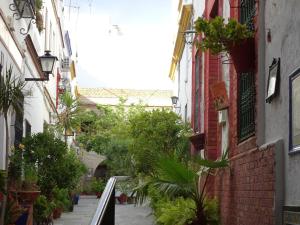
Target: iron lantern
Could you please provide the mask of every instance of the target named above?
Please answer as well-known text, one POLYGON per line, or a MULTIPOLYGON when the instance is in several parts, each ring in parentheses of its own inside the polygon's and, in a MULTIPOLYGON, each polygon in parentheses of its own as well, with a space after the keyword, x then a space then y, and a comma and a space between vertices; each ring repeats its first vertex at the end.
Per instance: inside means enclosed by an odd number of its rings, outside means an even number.
POLYGON ((22 18, 27 18, 34 19, 35 17, 35 0, 14 0, 14 4, 19 14, 19 17, 22 18))
POLYGON ((42 71, 46 74, 50 74, 52 73, 55 62, 56 61, 58 60, 57 57, 50 54, 50 51, 45 51, 45 54, 44 55, 39 57, 40 58, 41 68, 42 66, 42 71))
POLYGON ((173 96, 171 97, 172 103, 173 105, 177 105, 178 97, 177 96, 173 96))

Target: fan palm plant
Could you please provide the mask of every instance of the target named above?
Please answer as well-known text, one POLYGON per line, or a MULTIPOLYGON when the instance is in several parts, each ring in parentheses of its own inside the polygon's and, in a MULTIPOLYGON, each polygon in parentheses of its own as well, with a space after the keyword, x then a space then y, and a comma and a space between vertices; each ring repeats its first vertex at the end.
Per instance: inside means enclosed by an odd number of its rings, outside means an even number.
POLYGON ((195 159, 195 161, 198 165, 198 169, 191 169, 186 165, 173 158, 161 158, 156 165, 156 175, 149 178, 135 189, 137 203, 142 204, 147 196, 149 187, 151 186, 157 189, 161 194, 173 199, 179 197, 189 198, 193 200, 196 206, 195 213, 195 217, 192 224, 199 225, 217 224, 217 219, 206 214, 208 205, 205 190, 209 176, 213 175, 212 170, 219 168, 223 168, 228 166, 228 161, 225 153, 219 161, 211 161, 203 159, 195 159), (198 185, 198 179, 203 176, 203 183, 199 189, 198 185))
POLYGON ((64 131, 65 142, 67 145, 67 137, 68 131, 72 130, 74 127, 76 123, 75 120, 75 116, 78 112, 78 100, 73 98, 70 92, 65 92, 61 97, 61 101, 64 107, 64 108, 63 112, 59 114, 61 124, 62 124, 64 131))
MULTIPOLYGON (((9 143, 9 132, 8 117, 9 113, 16 112, 17 114, 23 112, 23 98, 24 96, 22 92, 25 86, 25 82, 21 78, 17 78, 12 75, 12 65, 6 71, 5 75, 1 74, 0 83, 0 112, 3 116, 5 121, 5 127, 6 141, 5 150, 6 154, 5 163, 5 174, 7 178, 8 167, 9 143)), ((7 196, 5 194, 3 201, 3 205, 1 215, 1 220, 2 224, 3 224, 7 200, 7 196)), ((6 178, 4 186, 4 190, 7 191, 7 180, 6 178)))

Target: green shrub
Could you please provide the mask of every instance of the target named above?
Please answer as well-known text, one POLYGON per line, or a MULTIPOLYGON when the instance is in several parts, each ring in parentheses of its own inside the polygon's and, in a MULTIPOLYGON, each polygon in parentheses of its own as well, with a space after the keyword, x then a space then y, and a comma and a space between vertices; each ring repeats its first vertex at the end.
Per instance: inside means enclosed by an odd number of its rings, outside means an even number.
POLYGON ((56 187, 53 190, 53 200, 56 206, 56 208, 61 208, 65 210, 63 211, 68 211, 72 203, 70 199, 69 194, 67 189, 60 189, 56 187))
POLYGON ((102 193, 104 190, 106 184, 105 183, 105 182, 100 179, 96 179, 94 176, 93 178, 90 185, 91 189, 92 192, 97 193, 102 193))
POLYGON ((49 202, 46 197, 47 196, 41 195, 37 198, 37 199, 34 205, 33 213, 34 221, 38 224, 45 222, 50 216, 52 212, 56 206, 54 202, 49 202))
POLYGON ((205 207, 204 210, 207 220, 210 225, 218 225, 220 223, 219 214, 219 205, 217 199, 205 199, 204 204, 205 207))
POLYGON ((188 224, 193 221, 194 218, 196 217, 195 212, 196 209, 195 202, 190 199, 178 198, 173 201, 161 201, 158 206, 159 207, 159 211, 157 211, 157 217, 156 219, 159 224, 166 225, 184 225, 188 224))

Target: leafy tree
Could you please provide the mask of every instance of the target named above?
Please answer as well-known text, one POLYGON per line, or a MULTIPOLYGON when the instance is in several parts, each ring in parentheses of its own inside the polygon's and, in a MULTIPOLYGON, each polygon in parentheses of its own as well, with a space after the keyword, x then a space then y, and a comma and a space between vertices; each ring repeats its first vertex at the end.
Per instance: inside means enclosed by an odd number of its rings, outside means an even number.
POLYGON ((162 155, 174 156, 184 161, 188 160, 189 143, 188 141, 189 127, 181 121, 179 116, 173 112, 168 110, 155 110, 151 111, 144 111, 131 116, 130 121, 130 131, 133 141, 130 147, 130 151, 133 156, 136 168, 140 172, 146 174, 150 174, 153 172, 154 164, 162 155))
POLYGON ((99 105, 97 106, 97 110, 93 111, 85 111, 80 113, 77 117, 77 119, 81 125, 81 132, 78 134, 77 139, 87 151, 94 151, 105 156, 106 156, 106 165, 108 166, 109 170, 112 175, 134 175, 134 169, 131 162, 132 161, 131 156, 129 153, 129 146, 132 141, 129 132, 129 122, 128 118, 130 114, 135 113, 141 109, 137 106, 126 108, 124 104, 126 99, 120 99, 120 104, 115 107, 99 105))
MULTIPOLYGON (((9 133, 8 116, 10 112, 22 113, 23 109, 23 100, 24 96, 22 92, 25 86, 25 82, 19 78, 15 78, 12 74, 12 66, 6 70, 6 74, 0 76, 0 113, 4 116, 5 124, 6 143, 5 148, 5 153, 6 157, 5 161, 5 165, 6 177, 7 175, 8 165, 9 141, 9 133)), ((7 202, 7 197, 5 194, 4 196, 1 215, 1 223, 4 224, 5 210, 7 202)), ((7 181, 5 181, 4 190, 7 191, 7 181)))

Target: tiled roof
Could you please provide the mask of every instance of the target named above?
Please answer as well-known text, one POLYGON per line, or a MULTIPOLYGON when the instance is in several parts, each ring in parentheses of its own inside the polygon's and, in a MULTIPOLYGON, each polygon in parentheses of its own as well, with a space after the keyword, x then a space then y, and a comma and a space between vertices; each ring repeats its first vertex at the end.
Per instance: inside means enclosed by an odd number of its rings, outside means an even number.
POLYGON ((172 96, 172 91, 168 90, 145 90, 125 89, 118 89, 98 88, 79 88, 79 96, 92 97, 104 97, 109 98, 109 97, 113 98, 118 97, 116 98, 125 97, 123 98, 132 97, 156 97, 168 98, 172 96))

